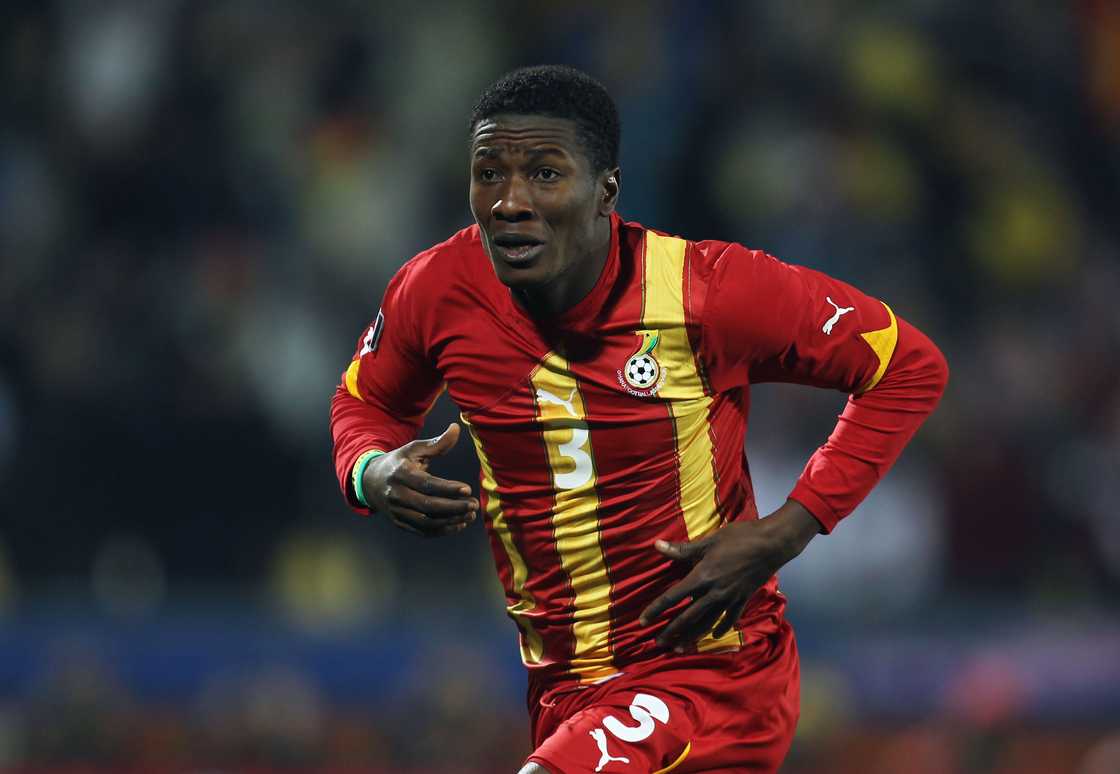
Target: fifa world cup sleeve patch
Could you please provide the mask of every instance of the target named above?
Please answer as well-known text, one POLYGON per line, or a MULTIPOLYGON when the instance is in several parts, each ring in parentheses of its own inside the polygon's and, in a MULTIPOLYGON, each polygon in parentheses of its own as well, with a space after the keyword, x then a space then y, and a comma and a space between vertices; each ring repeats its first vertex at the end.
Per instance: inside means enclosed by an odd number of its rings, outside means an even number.
POLYGON ((369 328, 363 342, 363 346, 359 353, 359 357, 376 351, 384 328, 384 316, 383 312, 380 308, 373 324, 369 328))
POLYGON ((343 377, 347 391, 355 398, 366 401, 359 388, 359 374, 363 356, 376 351, 384 328, 384 314, 380 308, 375 320, 368 329, 362 341, 362 346, 357 356, 353 359, 343 377))

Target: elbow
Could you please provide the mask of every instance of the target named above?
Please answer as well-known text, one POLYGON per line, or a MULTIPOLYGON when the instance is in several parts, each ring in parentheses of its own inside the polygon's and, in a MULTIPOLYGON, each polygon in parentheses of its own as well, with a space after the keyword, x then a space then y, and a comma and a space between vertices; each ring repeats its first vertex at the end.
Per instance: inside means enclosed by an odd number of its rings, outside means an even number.
POLYGON ((907 380, 930 400, 938 401, 944 393, 949 381, 949 367, 947 359, 939 347, 927 336, 919 330, 900 320, 900 331, 905 337, 900 336, 900 347, 905 340, 905 352, 900 359, 901 370, 909 374, 907 380))
POLYGON ((333 435, 335 427, 340 418, 346 411, 347 406, 353 399, 345 389, 338 387, 330 398, 328 410, 329 423, 333 435))
POLYGON ((944 392, 948 384, 949 378, 949 369, 948 362, 942 351, 935 345, 931 345, 932 349, 931 356, 931 380, 938 395, 941 396, 944 392))
POLYGON ((922 400, 928 406, 927 411, 932 411, 945 393, 945 389, 949 384, 949 362, 939 348, 931 342, 922 354, 921 360, 916 363, 917 367, 914 371, 913 381, 914 389, 922 395, 922 400))

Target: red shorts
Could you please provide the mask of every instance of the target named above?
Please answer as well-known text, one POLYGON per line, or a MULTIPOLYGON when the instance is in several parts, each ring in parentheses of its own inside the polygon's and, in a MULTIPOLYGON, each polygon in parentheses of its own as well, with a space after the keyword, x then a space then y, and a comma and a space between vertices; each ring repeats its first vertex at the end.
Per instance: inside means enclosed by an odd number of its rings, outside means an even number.
POLYGON ((784 621, 780 632, 730 653, 670 656, 628 667, 623 674, 596 685, 544 693, 532 711, 534 752, 527 759, 543 766, 552 774, 651 774, 699 772, 776 772, 791 745, 799 713, 799 670, 797 652, 791 627, 784 621))

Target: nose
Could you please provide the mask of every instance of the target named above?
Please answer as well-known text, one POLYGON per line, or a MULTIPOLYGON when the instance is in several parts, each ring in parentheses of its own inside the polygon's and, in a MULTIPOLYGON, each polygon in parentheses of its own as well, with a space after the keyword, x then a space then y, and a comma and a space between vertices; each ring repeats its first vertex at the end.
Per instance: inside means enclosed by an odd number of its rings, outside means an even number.
POLYGON ((528 182, 521 175, 512 175, 499 193, 499 197, 492 207, 492 214, 496 219, 511 222, 518 222, 532 219, 534 216, 528 182))

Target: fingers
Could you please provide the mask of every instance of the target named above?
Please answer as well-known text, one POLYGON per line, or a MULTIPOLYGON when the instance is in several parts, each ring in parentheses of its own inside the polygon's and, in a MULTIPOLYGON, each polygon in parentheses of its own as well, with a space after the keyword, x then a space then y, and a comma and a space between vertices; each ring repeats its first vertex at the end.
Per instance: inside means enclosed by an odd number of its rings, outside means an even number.
POLYGON ((721 637, 734 627, 752 595, 773 571, 772 563, 760 560, 749 543, 744 547, 743 535, 732 525, 698 540, 686 542, 654 541, 655 549, 670 560, 690 562, 693 566, 684 580, 656 599, 642 613, 638 621, 645 627, 686 598, 691 598, 688 604, 677 610, 657 636, 658 644, 681 652, 684 646, 711 632, 714 637, 721 637))
MULTIPOLYGON (((694 571, 687 576, 679 583, 649 605, 642 613, 639 619, 640 623, 644 626, 684 599, 698 591, 706 590, 707 586, 694 571)), ((711 542, 711 537, 695 541, 673 543, 663 540, 655 540, 654 548, 671 559, 696 561, 701 558, 711 542)))
POLYGON ((655 540, 654 545, 655 549, 666 556, 674 560, 696 560, 703 556, 712 539, 708 537, 696 541, 672 543, 664 540, 655 540))
POLYGON ((672 647, 678 651, 682 650, 684 645, 692 643, 711 630, 726 609, 725 602, 714 594, 708 594, 695 600, 669 623, 656 639, 659 646, 672 647))
POLYGON ((700 579, 694 571, 648 605, 639 617, 639 621, 643 626, 647 626, 666 611, 688 597, 696 595, 706 590, 706 585, 700 579))
POLYGON ((479 501, 471 495, 471 487, 465 483, 433 476, 426 471, 428 457, 444 453, 456 444, 460 431, 458 425, 452 423, 443 434, 435 438, 410 443, 366 469, 364 488, 372 509, 384 513, 397 527, 428 536, 451 534, 461 530, 474 520, 479 509, 479 501))
POLYGON ((466 528, 466 524, 450 525, 445 523, 425 529, 419 529, 401 520, 395 518, 391 520, 395 526, 406 531, 411 532, 425 538, 436 538, 456 534, 466 528))
POLYGON ((471 489, 467 484, 430 475, 415 462, 404 459, 391 473, 375 496, 385 511, 405 509, 417 512, 433 518, 447 518, 470 515, 472 519, 479 508, 478 500, 470 496, 471 489))
POLYGON ((426 533, 413 525, 403 517, 392 513, 389 513, 389 520, 397 527, 406 531, 422 536, 426 536, 426 533))
POLYGON ((395 508, 389 514, 389 518, 395 526, 426 537, 438 537, 459 532, 466 528, 474 519, 473 513, 467 518, 445 519, 434 519, 414 510, 403 508, 395 508))
POLYGON ((451 498, 436 497, 425 495, 407 486, 396 486, 390 485, 386 492, 386 500, 392 508, 404 508, 420 512, 430 517, 445 518, 471 514, 477 511, 479 506, 478 501, 471 497, 451 498))
POLYGON ((440 456, 450 451, 458 441, 461 429, 457 423, 451 423, 441 435, 434 438, 414 441, 409 445, 408 456, 413 459, 425 463, 433 457, 440 456))
POLYGON ((735 626, 742 614, 751 596, 752 595, 748 594, 745 596, 736 597, 734 601, 726 607, 723 617, 713 631, 713 637, 718 639, 726 634, 735 626))
POLYGON ((659 634, 656 641, 659 646, 673 649, 677 652, 681 652, 685 645, 691 644, 710 632, 712 637, 718 639, 731 631, 739 619, 752 594, 748 593, 730 594, 713 590, 703 594, 694 595, 693 601, 668 624, 659 634))
POLYGON ((390 478, 390 483, 399 483, 424 495, 447 498, 460 498, 469 497, 471 490, 469 486, 463 482, 445 479, 432 475, 412 464, 404 462, 394 473, 390 478))

